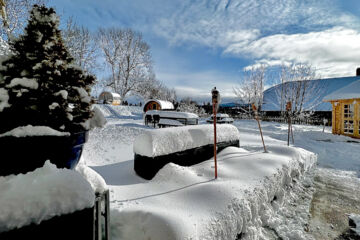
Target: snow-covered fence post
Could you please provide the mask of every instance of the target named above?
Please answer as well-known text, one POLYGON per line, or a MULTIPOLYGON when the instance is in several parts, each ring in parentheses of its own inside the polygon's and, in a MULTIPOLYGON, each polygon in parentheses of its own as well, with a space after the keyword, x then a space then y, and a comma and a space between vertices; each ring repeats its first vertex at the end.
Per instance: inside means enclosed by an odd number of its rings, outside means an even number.
POLYGON ((261 137, 263 145, 264 150, 265 154, 267 152, 263 137, 262 131, 258 115, 258 111, 256 106, 253 102, 252 104, 252 108, 254 112, 255 118, 256 122, 257 121, 261 137))
POLYGON ((219 102, 220 102, 220 94, 218 90, 214 87, 211 92, 212 94, 213 113, 213 117, 214 121, 213 120, 214 126, 214 154, 215 172, 215 179, 217 179, 217 148, 216 143, 217 145, 216 130, 216 114, 219 102))

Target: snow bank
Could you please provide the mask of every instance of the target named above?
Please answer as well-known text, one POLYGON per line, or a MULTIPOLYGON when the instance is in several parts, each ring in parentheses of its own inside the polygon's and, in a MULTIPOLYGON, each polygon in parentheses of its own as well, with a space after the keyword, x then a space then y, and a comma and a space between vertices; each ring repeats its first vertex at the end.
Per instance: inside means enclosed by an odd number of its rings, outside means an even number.
POLYGON ((116 199, 113 207, 117 208, 112 215, 113 239, 218 239, 235 239, 241 233, 242 240, 267 239, 269 232, 275 232, 281 239, 309 239, 303 229, 308 215, 306 210, 301 208, 302 212, 286 209, 294 204, 293 199, 297 197, 296 189, 304 189, 299 180, 311 169, 316 161, 316 155, 303 149, 281 146, 268 146, 269 153, 255 152, 250 152, 240 148, 228 147, 218 155, 218 167, 219 178, 214 181, 213 176, 212 160, 190 167, 183 167, 170 163, 160 170, 153 180, 146 183, 114 186, 115 190, 119 189, 118 194, 112 198, 116 199))
POLYGON ((55 216, 71 213, 86 208, 92 207, 94 203, 94 192, 89 183, 76 171, 65 169, 59 169, 48 161, 44 165, 44 166, 26 174, 12 175, 4 177, 0 177, 0 189, 1 193, 0 202, 0 232, 22 227, 34 223, 38 224, 42 221, 47 220, 55 216))
POLYGON ((84 164, 78 164, 76 167, 76 171, 80 173, 90 184, 92 188, 95 193, 102 193, 109 189, 108 188, 107 184, 106 184, 104 179, 96 172, 95 171, 84 164))
MULTIPOLYGON (((134 153, 142 156, 153 157, 169 154, 195 148, 206 145, 213 144, 214 138, 213 125, 207 124, 209 125, 188 126, 173 128, 157 129, 145 131, 143 135, 136 137, 134 144, 134 153)), ((217 141, 219 142, 234 141, 239 140, 239 133, 236 127, 228 124, 217 125, 217 141)))
POLYGON ((4 137, 9 136, 18 137, 37 136, 68 136, 71 134, 67 132, 62 132, 58 131, 46 126, 36 126, 28 125, 26 126, 18 127, 11 130, 2 134, 0 134, 0 137, 4 137))

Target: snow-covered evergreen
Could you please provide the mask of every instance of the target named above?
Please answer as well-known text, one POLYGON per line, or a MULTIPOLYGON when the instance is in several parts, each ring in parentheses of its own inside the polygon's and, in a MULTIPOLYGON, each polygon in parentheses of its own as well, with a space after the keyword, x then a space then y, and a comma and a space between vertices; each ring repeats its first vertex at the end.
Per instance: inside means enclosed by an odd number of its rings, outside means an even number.
POLYGON ((90 107, 92 103, 90 96, 90 86, 94 83, 95 79, 93 76, 84 74, 83 70, 73 64, 74 61, 64 45, 59 29, 59 19, 54 10, 55 9, 35 5, 30 14, 30 19, 23 35, 10 44, 14 54, 4 61, 0 70, 0 133, 6 132, 16 127, 29 125, 48 126, 56 130, 69 132, 80 131, 89 128, 89 119, 92 114, 90 107))

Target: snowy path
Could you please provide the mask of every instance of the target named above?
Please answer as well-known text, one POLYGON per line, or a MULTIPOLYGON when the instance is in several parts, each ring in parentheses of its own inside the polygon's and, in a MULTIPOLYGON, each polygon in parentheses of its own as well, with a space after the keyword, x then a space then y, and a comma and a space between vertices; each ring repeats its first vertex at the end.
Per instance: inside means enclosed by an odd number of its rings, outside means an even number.
MULTIPOLYGON (((309 231, 316 240, 343 240, 351 238, 343 238, 341 235, 349 229, 347 214, 360 212, 360 179, 357 177, 360 176, 360 149, 359 140, 343 136, 338 136, 330 134, 331 129, 329 127, 323 134, 321 126, 310 126, 294 125, 295 137, 295 145, 314 152, 318 154, 318 167, 314 174, 314 183, 315 191, 311 205, 311 217, 309 225, 309 231)), ((263 122, 264 134, 283 141, 287 140, 287 124, 263 122)), ((241 132, 256 133, 258 130, 255 121, 239 121, 235 123, 241 132)), ((360 237, 353 237, 353 239, 360 239, 360 237)))
MULTIPOLYGON (((310 233, 318 240, 329 240, 338 239, 336 240, 347 239, 338 236, 340 236, 349 230, 347 214, 353 213, 360 214, 360 179, 353 174, 347 172, 322 168, 318 168, 315 173, 315 177, 314 181, 316 190, 314 194, 311 206, 311 213, 312 217, 310 221, 310 233)), ((360 239, 360 237, 354 238, 352 239, 360 239)))

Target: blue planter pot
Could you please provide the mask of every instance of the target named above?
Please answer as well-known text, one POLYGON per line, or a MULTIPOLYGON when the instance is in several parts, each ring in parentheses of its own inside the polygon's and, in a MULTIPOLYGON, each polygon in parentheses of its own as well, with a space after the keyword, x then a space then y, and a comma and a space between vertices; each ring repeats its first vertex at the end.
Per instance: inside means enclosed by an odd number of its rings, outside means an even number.
POLYGON ((4 176, 14 174, 24 173, 35 170, 35 169, 43 166, 45 161, 49 160, 59 168, 66 168, 71 169, 75 167, 79 161, 82 151, 84 143, 87 141, 88 136, 88 132, 80 132, 72 134, 69 136, 41 136, 19 137, 12 137, 8 136, 4 137, 0 137, 0 149, 1 159, 0 176, 4 176))

